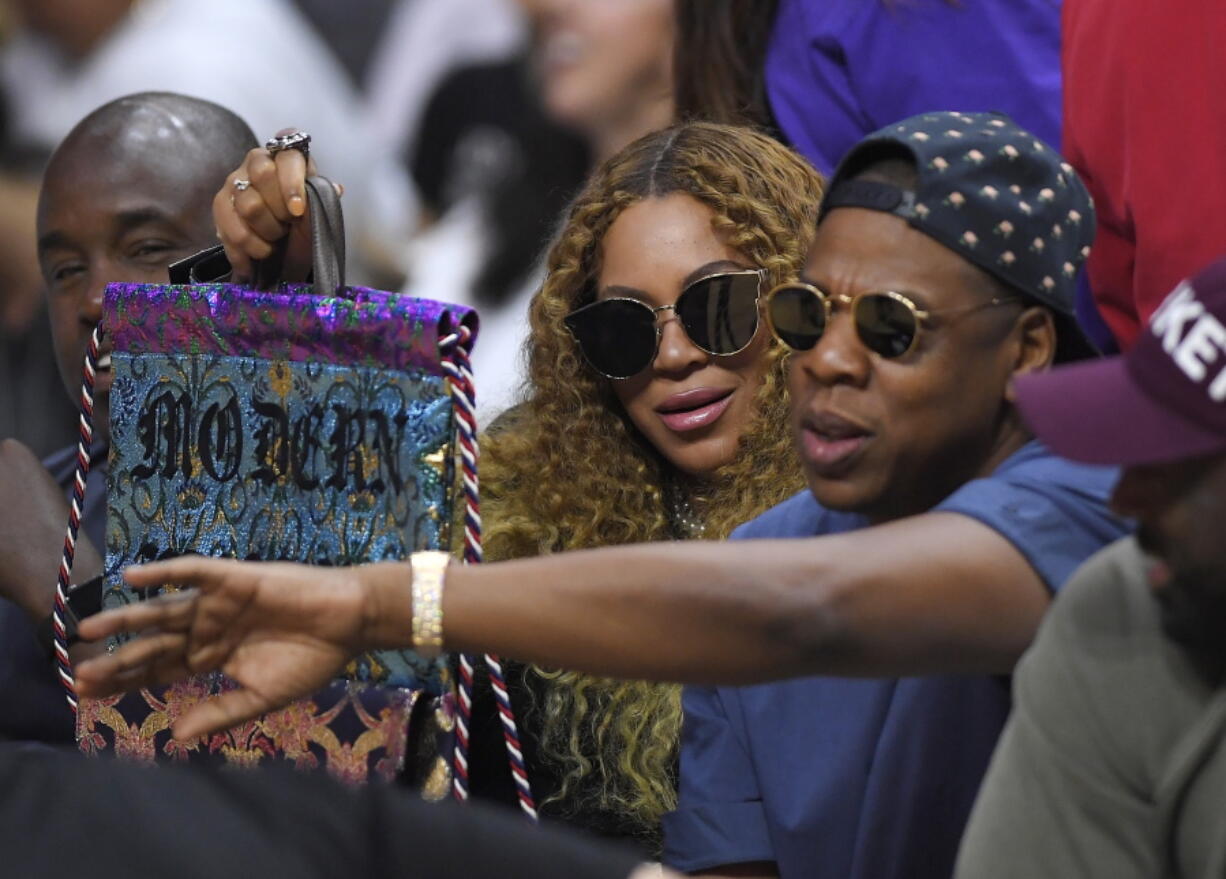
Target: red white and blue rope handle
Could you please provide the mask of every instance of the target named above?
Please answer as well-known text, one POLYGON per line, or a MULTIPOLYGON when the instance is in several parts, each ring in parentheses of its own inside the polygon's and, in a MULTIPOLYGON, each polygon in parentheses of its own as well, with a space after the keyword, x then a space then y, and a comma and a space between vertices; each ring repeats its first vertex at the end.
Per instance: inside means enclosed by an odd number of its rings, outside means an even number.
POLYGON ((58 675, 65 690, 68 704, 75 716, 78 706, 73 669, 68 650, 66 622, 67 594, 70 585, 88 472, 90 467, 90 449, 93 437, 94 388, 102 330, 100 326, 94 329, 85 353, 79 408, 79 431, 76 467, 70 504, 70 511, 57 578, 52 623, 55 654, 58 675))
MULTIPOLYGON (((482 561, 479 491, 477 471, 478 447, 475 408, 475 387, 469 357, 473 333, 462 325, 458 331, 441 340, 440 346, 445 353, 442 362, 457 419, 457 432, 460 450, 465 499, 464 535, 465 539, 463 559, 465 564, 476 564, 482 561)), ((527 773, 514 712, 500 661, 494 655, 486 654, 484 658, 497 705, 507 754, 521 810, 534 822, 539 820, 527 773)), ((468 756, 472 701, 473 665, 470 657, 462 653, 459 658, 458 709, 456 721, 456 739, 453 755, 453 794, 457 800, 468 799, 468 756)))

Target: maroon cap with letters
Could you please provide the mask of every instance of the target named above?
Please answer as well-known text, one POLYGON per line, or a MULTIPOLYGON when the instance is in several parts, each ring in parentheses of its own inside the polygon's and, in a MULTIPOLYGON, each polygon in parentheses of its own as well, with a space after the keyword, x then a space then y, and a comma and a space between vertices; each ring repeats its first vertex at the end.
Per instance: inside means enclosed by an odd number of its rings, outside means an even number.
POLYGON ((1076 364, 1017 379, 1016 388, 1019 408, 1036 435, 1054 452, 1068 458, 1092 463, 1126 465, 1165 462, 1226 451, 1226 261, 1224 257, 1189 281, 1179 283, 1152 316, 1146 330, 1127 355, 1076 364))

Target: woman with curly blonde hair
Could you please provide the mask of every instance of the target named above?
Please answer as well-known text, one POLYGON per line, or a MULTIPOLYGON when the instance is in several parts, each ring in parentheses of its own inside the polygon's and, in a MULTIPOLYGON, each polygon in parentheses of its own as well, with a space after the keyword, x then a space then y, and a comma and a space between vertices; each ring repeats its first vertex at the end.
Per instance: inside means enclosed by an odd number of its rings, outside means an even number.
MULTIPOLYGON (((694 538, 717 539, 804 487, 788 428, 785 355, 761 321, 758 298, 776 283, 796 278, 812 236, 822 179, 801 157, 772 139, 750 129, 695 122, 653 133, 633 143, 600 167, 574 202, 548 256, 546 281, 532 303, 528 386, 522 403, 500 420, 483 444, 482 477, 486 559, 502 560, 590 547, 694 538)), ((676 804, 676 757, 682 717, 679 686, 597 678, 569 671, 511 666, 533 786, 545 814, 605 835, 632 837, 652 853, 659 849, 659 819, 676 804)), ((491 700, 479 696, 473 733, 474 763, 470 774, 474 795, 512 799, 491 700)))

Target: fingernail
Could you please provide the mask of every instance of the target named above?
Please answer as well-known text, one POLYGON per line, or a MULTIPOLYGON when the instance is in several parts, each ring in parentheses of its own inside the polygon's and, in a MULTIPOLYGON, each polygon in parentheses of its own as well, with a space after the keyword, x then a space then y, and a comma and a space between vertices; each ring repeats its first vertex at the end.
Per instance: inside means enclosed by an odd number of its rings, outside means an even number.
POLYGON ((304 212, 304 200, 300 194, 295 193, 290 195, 288 202, 288 207, 292 215, 297 216, 301 216, 304 212))

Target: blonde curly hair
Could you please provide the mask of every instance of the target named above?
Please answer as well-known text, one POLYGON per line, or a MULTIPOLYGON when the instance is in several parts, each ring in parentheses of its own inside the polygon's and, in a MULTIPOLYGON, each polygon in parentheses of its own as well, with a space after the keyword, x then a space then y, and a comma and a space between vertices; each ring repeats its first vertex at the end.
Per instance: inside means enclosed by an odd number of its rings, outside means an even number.
MULTIPOLYGON (((610 382, 589 368, 562 320, 568 313, 594 299, 604 236, 623 210, 641 200, 682 192, 712 209, 714 232, 750 263, 766 270, 768 285, 796 277, 811 239, 822 190, 822 178, 797 154, 767 136, 747 128, 692 122, 651 134, 633 143, 600 167, 576 199, 548 255, 548 274, 530 309, 529 376, 522 402, 484 442, 482 466, 485 557, 501 560, 583 548, 675 539, 678 535, 669 514, 667 492, 681 490, 703 523, 705 537, 718 538, 804 487, 789 433, 784 349, 773 341, 766 355, 771 363, 755 399, 755 413, 732 460, 704 482, 683 476, 640 435, 614 394, 610 382)), ((573 809, 611 809, 646 838, 657 837, 659 818, 676 805, 675 768, 682 713, 678 686, 604 679, 562 670, 531 669, 548 683, 539 711, 541 753, 560 767, 563 784, 553 800, 575 799, 577 782, 587 778, 596 792, 570 804, 573 809)))

